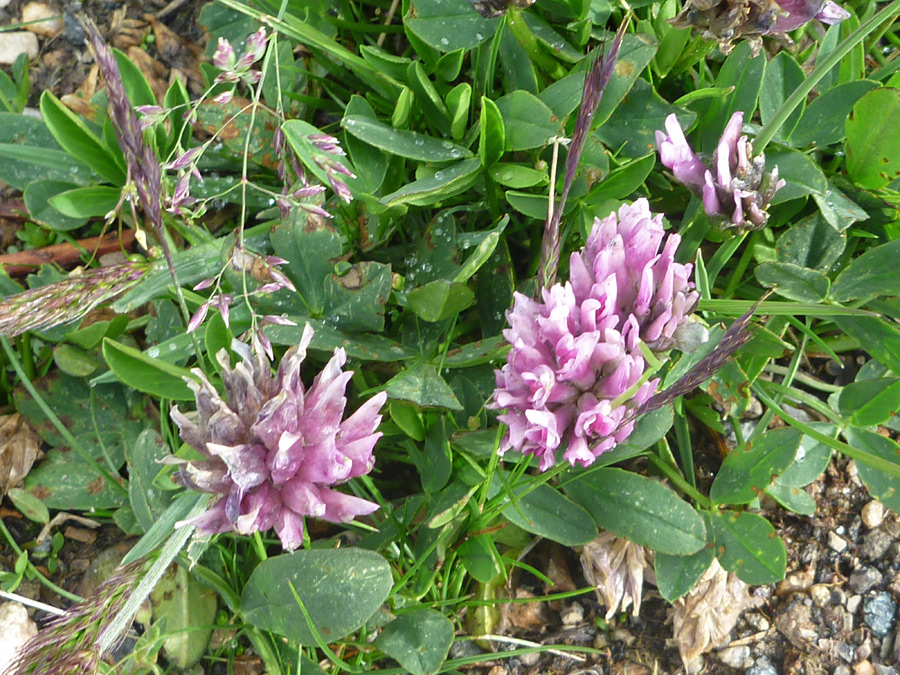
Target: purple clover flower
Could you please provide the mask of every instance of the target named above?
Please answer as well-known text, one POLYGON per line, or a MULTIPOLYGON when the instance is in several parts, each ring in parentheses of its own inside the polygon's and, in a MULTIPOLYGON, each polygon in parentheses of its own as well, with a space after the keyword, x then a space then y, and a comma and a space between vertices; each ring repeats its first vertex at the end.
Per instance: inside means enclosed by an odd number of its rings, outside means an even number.
POLYGON ((345 522, 376 511, 379 505, 335 490, 333 486, 370 472, 374 463, 373 448, 381 433, 376 431, 381 419, 379 412, 387 397, 384 391, 372 397, 348 418, 343 419, 347 400, 344 393, 352 373, 341 371, 347 357, 340 347, 308 389, 301 380, 300 369, 314 332, 307 324, 300 342, 285 354, 274 377, 271 373, 270 363, 259 346, 254 350, 238 340, 231 344, 243 361, 232 367, 224 349, 217 354, 225 389, 224 400, 200 370, 194 370, 200 381, 189 383, 196 395, 197 413, 186 414, 175 408, 171 416, 179 428, 181 438, 203 456, 203 460, 169 460, 182 466, 175 478, 188 488, 219 495, 220 499, 203 514, 189 522, 206 534, 234 531, 245 535, 274 528, 285 550, 293 550, 302 544, 304 517, 311 516, 334 522, 345 522))
POLYGON ((769 33, 785 33, 797 29, 814 19, 830 25, 837 24, 851 16, 850 12, 830 0, 823 1, 819 0, 783 0, 778 3, 783 11, 777 18, 769 33))
POLYGON ((496 373, 496 386, 492 408, 507 410, 498 418, 510 428, 499 451, 514 449, 539 457, 541 471, 555 464, 555 450, 565 448, 564 459, 586 466, 629 436, 634 428, 634 410, 651 397, 659 381, 645 379, 646 364, 639 342, 644 342, 651 350, 664 351, 674 344, 676 330, 687 318, 699 299, 689 279, 692 266, 673 262, 680 237, 671 233, 660 251, 665 234, 661 215, 653 216, 644 198, 595 223, 583 250, 571 254, 569 282, 543 289, 541 301, 516 293, 514 307, 506 314, 511 326, 503 334, 512 346, 505 366, 496 373))
POLYGON ((661 162, 672 171, 676 179, 702 198, 706 213, 724 227, 742 230, 760 229, 767 223, 769 215, 766 210, 775 192, 787 183, 779 179, 777 166, 770 172, 765 172, 765 157, 763 153, 753 156, 751 142, 741 132, 743 112, 736 112, 726 126, 712 159, 713 171, 692 151, 674 114, 665 119, 666 133, 657 130, 656 135, 661 162))

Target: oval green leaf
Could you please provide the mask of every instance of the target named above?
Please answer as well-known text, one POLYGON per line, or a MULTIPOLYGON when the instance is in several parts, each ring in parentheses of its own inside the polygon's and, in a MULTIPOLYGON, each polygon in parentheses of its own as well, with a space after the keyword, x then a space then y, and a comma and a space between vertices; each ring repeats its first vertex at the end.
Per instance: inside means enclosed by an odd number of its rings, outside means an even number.
POLYGON ((170 400, 194 400, 194 394, 185 382, 184 378, 197 379, 189 370, 161 360, 150 357, 140 351, 104 337, 102 352, 105 359, 110 368, 121 381, 139 391, 170 400))
POLYGON ((784 578, 786 563, 786 553, 784 544, 772 525, 764 518, 756 514, 744 512, 723 511, 710 514, 715 543, 717 557, 723 568, 736 574, 745 583, 753 585, 762 585, 776 582, 784 578))
POLYGON ((716 504, 740 504, 749 503, 771 484, 774 478, 782 473, 793 461, 799 447, 802 434, 791 427, 766 431, 762 436, 731 452, 723 463, 710 491, 710 499, 716 504))
POLYGON ((605 468, 576 479, 565 486, 566 492, 575 503, 584 506, 598 525, 618 536, 657 551, 673 555, 690 555, 701 549, 706 543, 705 527, 698 513, 668 487, 644 477, 619 469, 605 468))
POLYGON ((858 299, 866 299, 880 295, 900 295, 900 278, 895 267, 900 256, 900 238, 870 249, 849 263, 836 279, 832 289, 832 298, 840 303, 858 299))
MULTIPOLYGON (((900 479, 891 476, 858 460, 856 464, 860 478, 869 490, 870 495, 895 512, 900 511, 900 479)), ((847 442, 854 447, 875 455, 894 464, 900 465, 900 446, 893 440, 872 431, 850 427, 844 431, 847 442)))
POLYGON ((673 602, 691 590, 703 574, 709 567, 715 555, 712 547, 706 547, 689 556, 674 556, 656 552, 654 559, 654 569, 656 576, 657 587, 661 595, 669 602, 673 602))
POLYGON ((546 538, 566 546, 583 545, 597 537, 597 529, 585 508, 568 499, 557 490, 547 484, 543 484, 521 497, 515 500, 503 511, 503 515, 513 523, 526 531, 546 538))
POLYGON ((879 379, 859 381, 847 385, 841 392, 838 401, 838 407, 841 414, 850 424, 860 427, 874 426, 885 423, 900 410, 900 379, 894 378, 879 378, 879 379))
POLYGON ((395 129, 372 118, 361 115, 350 115, 342 119, 342 127, 350 134, 363 141, 388 153, 426 162, 446 162, 471 157, 472 153, 467 149, 451 142, 415 132, 395 129))
POLYGON ((774 289, 780 295, 794 301, 814 303, 821 302, 827 297, 831 281, 821 272, 789 263, 773 262, 767 262, 758 266, 755 271, 757 279, 763 286, 774 289))
POLYGON ((900 90, 887 87, 883 87, 869 92, 857 101, 846 122, 846 137, 847 171, 857 184, 869 189, 881 189, 900 175, 900 90))
POLYGON ((390 566, 378 553, 362 549, 343 548, 322 550, 301 550, 267 559, 256 567, 244 588, 241 599, 241 612, 245 620, 258 628, 271 631, 305 645, 316 645, 317 641, 297 601, 301 601, 316 631, 326 643, 334 642, 360 628, 380 607, 392 589, 392 576, 390 566))
POLYGON ((452 622, 438 611, 430 609, 422 609, 402 615, 386 625, 375 642, 375 646, 394 659, 408 672, 414 675, 432 675, 438 671, 446 658, 454 638, 454 631, 452 622))

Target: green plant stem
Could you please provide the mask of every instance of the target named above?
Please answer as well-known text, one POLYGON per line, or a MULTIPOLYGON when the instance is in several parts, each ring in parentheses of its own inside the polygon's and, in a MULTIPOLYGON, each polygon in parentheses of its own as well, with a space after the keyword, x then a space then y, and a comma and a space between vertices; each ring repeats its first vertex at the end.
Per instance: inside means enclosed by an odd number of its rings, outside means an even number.
POLYGON ((854 448, 848 444, 828 436, 801 422, 782 410, 773 398, 769 396, 758 382, 752 385, 753 393, 785 422, 811 438, 824 444, 854 460, 866 464, 895 478, 900 478, 900 465, 868 452, 854 448))
MULTIPOLYGON (((82 597, 69 592, 55 584, 40 572, 28 558, 27 560, 27 569, 34 574, 39 581, 48 588, 59 595, 73 602, 79 603, 85 601, 82 597)), ((23 551, 18 545, 1 519, 0 520, 0 532, 8 542, 17 555, 22 555, 23 551)))
POLYGON ((702 508, 707 509, 711 508, 710 500, 684 479, 679 472, 655 455, 651 453, 647 456, 650 462, 662 473, 680 490, 692 499, 702 508))
POLYGON ((113 488, 119 491, 127 497, 129 491, 119 483, 113 475, 96 461, 90 455, 59 419, 28 378, 20 362, 6 337, 0 335, 0 342, 9 361, 23 385, 47 418, 73 450, 96 470, 113 488))
POLYGON ((773 116, 761 129, 754 142, 754 149, 756 153, 761 153, 793 111, 801 103, 824 76, 872 32, 884 23, 893 19, 896 14, 900 13, 900 0, 895 0, 863 23, 817 66, 797 89, 786 99, 773 116))
MULTIPOLYGON (((808 338, 804 332, 800 344, 797 348, 787 369, 781 385, 785 387, 790 387, 799 369, 800 363, 803 357, 808 338)), ((768 427, 775 414, 775 410, 769 409, 760 417, 749 438, 748 441, 752 440, 760 436, 768 427)), ((779 394, 776 399, 779 405, 784 398, 785 394, 779 394)), ((806 322, 810 322, 809 317, 806 322)))

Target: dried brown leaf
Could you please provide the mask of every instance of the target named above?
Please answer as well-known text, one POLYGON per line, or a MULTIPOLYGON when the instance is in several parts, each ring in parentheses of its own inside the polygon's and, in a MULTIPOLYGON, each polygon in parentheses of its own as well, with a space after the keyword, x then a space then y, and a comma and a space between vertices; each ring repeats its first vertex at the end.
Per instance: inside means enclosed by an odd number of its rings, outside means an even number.
POLYGON ((132 19, 126 17, 127 7, 123 6, 115 11, 109 20, 110 29, 108 39, 113 46, 124 52, 133 47, 139 47, 150 30, 148 22, 142 19, 132 19))
POLYGON ((154 95, 158 103, 165 101, 165 94, 168 87, 168 70, 164 64, 151 56, 145 51, 135 46, 128 48, 126 53, 128 57, 138 68, 147 80, 154 95))
POLYGON ((9 489, 16 486, 23 481, 40 453, 40 438, 28 425, 21 415, 15 414, 0 416, 0 496, 5 495, 9 489))
POLYGON ((669 610, 669 619, 674 625, 674 636, 685 668, 690 672, 693 665, 697 663, 696 657, 719 645, 726 639, 744 610, 759 605, 761 600, 750 595, 747 584, 737 578, 736 574, 726 572, 714 558, 709 569, 705 572, 696 585, 688 594, 677 600, 669 610))

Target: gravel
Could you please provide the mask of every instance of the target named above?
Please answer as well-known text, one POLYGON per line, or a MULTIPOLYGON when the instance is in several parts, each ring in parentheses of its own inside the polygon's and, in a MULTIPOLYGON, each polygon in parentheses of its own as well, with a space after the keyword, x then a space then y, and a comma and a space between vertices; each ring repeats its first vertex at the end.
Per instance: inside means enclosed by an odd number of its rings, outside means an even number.
POLYGON ((879 637, 885 637, 889 632, 894 624, 897 608, 897 604, 889 593, 885 592, 880 592, 873 597, 866 600, 863 604, 863 622, 872 630, 873 634, 879 637))

